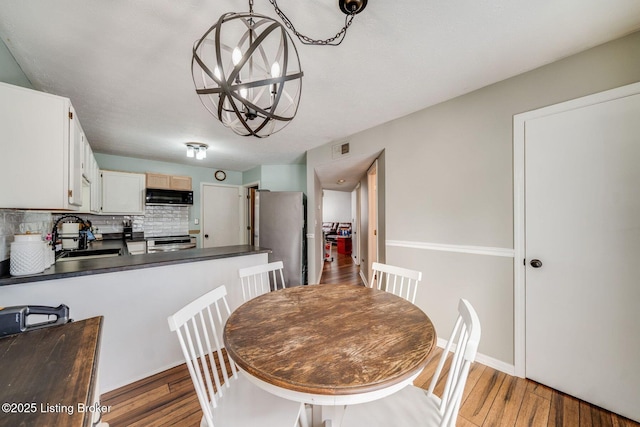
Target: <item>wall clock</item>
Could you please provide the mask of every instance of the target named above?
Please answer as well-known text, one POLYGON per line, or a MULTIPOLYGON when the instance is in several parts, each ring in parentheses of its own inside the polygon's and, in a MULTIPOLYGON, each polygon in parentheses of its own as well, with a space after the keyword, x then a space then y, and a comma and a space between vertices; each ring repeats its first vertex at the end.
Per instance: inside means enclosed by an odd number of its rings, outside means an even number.
POLYGON ((225 172, 221 170, 217 170, 214 174, 215 178, 219 181, 224 181, 226 178, 226 174, 225 172))

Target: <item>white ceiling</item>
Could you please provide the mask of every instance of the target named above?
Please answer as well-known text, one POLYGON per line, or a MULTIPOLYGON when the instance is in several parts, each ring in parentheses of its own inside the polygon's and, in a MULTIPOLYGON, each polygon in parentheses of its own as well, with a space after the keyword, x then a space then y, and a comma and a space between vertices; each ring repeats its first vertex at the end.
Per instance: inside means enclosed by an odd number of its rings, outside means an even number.
MULTIPOLYGON (((71 98, 92 147, 96 152, 231 170, 244 171, 261 164, 303 163, 305 151, 332 141, 347 140, 350 135, 573 54, 640 29, 640 0, 405 0, 401 2, 370 0, 366 10, 356 17, 342 45, 335 47, 297 45, 304 74, 301 101, 297 117, 283 131, 264 139, 237 136, 210 116, 195 94, 190 67, 192 44, 225 12, 248 11, 248 1, 226 0, 1 0, 0 5, 0 36, 36 89, 71 98), (186 159, 184 142, 199 141, 210 145, 207 160, 186 159)), ((345 22, 335 0, 296 1, 278 0, 278 4, 301 32, 318 39, 333 36, 345 22)), ((340 168, 360 172, 369 159, 342 160, 340 168)), ((254 0, 254 12, 276 17, 268 0, 254 0)), ((334 176, 324 178, 329 189, 334 176)))

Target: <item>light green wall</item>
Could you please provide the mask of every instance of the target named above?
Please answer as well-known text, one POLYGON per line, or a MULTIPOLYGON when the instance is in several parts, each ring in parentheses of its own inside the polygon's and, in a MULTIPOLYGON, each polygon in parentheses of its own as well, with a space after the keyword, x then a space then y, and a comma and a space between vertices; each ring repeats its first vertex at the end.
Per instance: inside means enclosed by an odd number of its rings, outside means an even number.
POLYGON ((295 164, 295 165, 262 165, 261 188, 268 189, 272 191, 303 191, 306 195, 306 165, 295 164))
POLYGON ((261 173, 262 167, 258 166, 254 168, 247 171, 243 172, 243 185, 252 184, 260 181, 262 172, 261 173))
MULTIPOLYGON (((194 194, 194 203, 190 210, 189 230, 200 230, 200 225, 194 225, 194 219, 200 217, 201 211, 200 183, 219 183, 213 176, 215 169, 142 159, 95 153, 95 157, 100 169, 130 172, 144 173, 148 172, 188 176, 192 177, 192 186, 194 194)), ((242 173, 235 171, 225 171, 227 177, 223 183, 233 185, 242 185, 242 173)))
MULTIPOLYGON (((151 172, 158 173, 190 176, 192 180, 192 186, 194 194, 194 203, 190 210, 189 230, 200 230, 200 224, 194 225, 195 218, 200 219, 201 209, 200 183, 219 183, 213 176, 215 169, 158 161, 95 153, 95 157, 100 169, 141 173, 151 172)), ((225 170, 227 177, 222 184, 235 185, 241 185, 260 181, 260 187, 274 191, 302 191, 306 193, 306 165, 294 164, 296 165, 273 165, 259 166, 243 173, 243 172, 225 170)))
POLYGON ((33 86, 22 70, 5 44, 1 39, 0 41, 0 81, 11 84, 33 89, 33 86))
POLYGON ((294 164, 292 165, 265 165, 259 166, 243 173, 243 183, 247 184, 256 182, 260 182, 260 188, 275 191, 300 191, 306 194, 307 190, 306 179, 306 164, 294 164))

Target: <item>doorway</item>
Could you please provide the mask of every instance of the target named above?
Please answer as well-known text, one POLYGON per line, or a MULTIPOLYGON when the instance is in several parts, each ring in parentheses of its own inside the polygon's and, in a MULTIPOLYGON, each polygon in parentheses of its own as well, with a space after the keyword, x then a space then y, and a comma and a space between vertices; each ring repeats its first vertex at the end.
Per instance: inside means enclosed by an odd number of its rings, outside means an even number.
POLYGON ((244 234, 241 226, 242 197, 242 187, 229 185, 211 184, 201 184, 202 234, 202 247, 207 248, 242 244, 244 239, 244 234))
POLYGON ((257 238, 257 217, 258 213, 256 193, 259 188, 259 183, 244 185, 246 196, 247 203, 246 208, 247 216, 246 214, 247 230, 247 241, 249 245, 256 246, 258 245, 257 238))
POLYGON ((637 388, 640 378, 637 362, 640 358, 640 325, 637 321, 637 302, 640 298, 640 268, 637 263, 640 252, 640 196, 636 190, 640 178, 640 145, 637 140, 640 133, 640 83, 518 115, 514 119, 515 196, 516 300, 516 373, 635 420, 640 420, 640 409, 637 404, 637 388))

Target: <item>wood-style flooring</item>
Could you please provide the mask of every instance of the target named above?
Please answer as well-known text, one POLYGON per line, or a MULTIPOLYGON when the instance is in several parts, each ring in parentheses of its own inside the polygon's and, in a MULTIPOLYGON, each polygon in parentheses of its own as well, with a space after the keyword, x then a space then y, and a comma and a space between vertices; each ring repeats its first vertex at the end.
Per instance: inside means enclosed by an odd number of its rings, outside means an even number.
MULTIPOLYGON (((512 426, 597 427, 601 426, 622 427, 640 427, 637 423, 529 380, 510 376, 478 363, 474 363, 469 374, 457 423, 461 427, 512 426)), ((176 426, 195 427, 199 425, 202 414, 186 366, 182 365, 102 395, 102 404, 111 406, 111 410, 102 418, 113 427, 130 426, 176 426)), ((350 282, 361 285, 358 267, 353 264, 349 256, 335 254, 333 262, 325 262, 321 283, 350 282)), ((437 347, 430 362, 420 376, 416 380, 414 384, 427 389, 442 350, 437 347)), ((436 395, 440 392, 442 385, 436 386, 436 395)))
POLYGON ((330 283, 344 283, 360 285, 364 285, 364 284, 359 274, 359 266, 355 265, 351 256, 337 253, 335 244, 332 248, 332 261, 325 261, 320 283, 332 284, 330 283))

